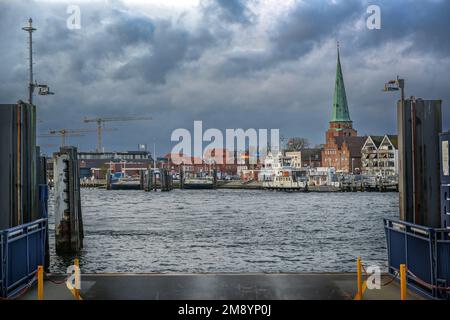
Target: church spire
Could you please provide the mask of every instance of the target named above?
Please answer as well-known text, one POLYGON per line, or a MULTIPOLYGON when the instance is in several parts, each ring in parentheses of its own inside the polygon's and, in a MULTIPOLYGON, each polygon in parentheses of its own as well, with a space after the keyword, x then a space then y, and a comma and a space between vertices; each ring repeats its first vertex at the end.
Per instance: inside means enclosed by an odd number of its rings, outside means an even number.
POLYGON ((336 74, 335 87, 333 101, 332 122, 351 122, 350 116, 348 108, 346 93, 345 88, 340 59, 340 53, 339 42, 337 42, 337 67, 336 74))

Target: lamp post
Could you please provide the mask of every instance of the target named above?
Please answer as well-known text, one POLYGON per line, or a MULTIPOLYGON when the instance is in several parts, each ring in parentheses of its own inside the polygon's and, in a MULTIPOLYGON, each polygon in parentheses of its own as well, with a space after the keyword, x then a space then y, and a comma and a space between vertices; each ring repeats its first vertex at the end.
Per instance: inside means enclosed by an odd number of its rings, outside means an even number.
POLYGON ((394 91, 400 91, 401 93, 401 97, 402 107, 404 107, 404 102, 405 94, 404 96, 405 81, 404 79, 400 79, 398 75, 396 80, 391 80, 386 83, 383 91, 387 92, 394 91))
POLYGON ((405 184, 406 180, 406 170, 404 162, 406 158, 405 142, 405 124, 407 120, 405 110, 405 80, 401 79, 397 76, 397 80, 391 80, 386 83, 384 89, 385 92, 396 91, 400 91, 401 95, 401 112, 398 112, 398 116, 399 146, 401 150, 399 150, 399 182, 400 208, 400 218, 405 221, 411 219, 410 222, 415 222, 418 204, 416 194, 416 176, 414 168, 415 168, 416 151, 415 142, 416 131, 415 114, 415 107, 411 101, 411 106, 412 134, 411 132, 412 164, 412 200, 413 206, 412 211, 412 217, 408 218, 409 214, 408 214, 405 184))

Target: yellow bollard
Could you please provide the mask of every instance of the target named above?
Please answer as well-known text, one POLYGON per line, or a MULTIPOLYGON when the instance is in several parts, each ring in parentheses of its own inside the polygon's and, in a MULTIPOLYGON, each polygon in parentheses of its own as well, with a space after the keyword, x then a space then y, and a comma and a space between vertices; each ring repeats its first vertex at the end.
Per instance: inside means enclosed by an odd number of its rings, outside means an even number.
POLYGON ((76 266, 75 273, 75 282, 74 295, 77 300, 81 300, 79 292, 80 283, 81 279, 80 280, 79 264, 79 260, 80 259, 76 258, 74 260, 74 265, 76 266))
POLYGON ((401 300, 406 300, 407 298, 407 287, 406 266, 405 264, 401 264, 400 267, 400 282, 401 296, 401 300))
POLYGON ((44 283, 43 270, 43 266, 39 265, 37 270, 38 288, 38 300, 44 300, 44 283))
POLYGON ((362 300, 363 289, 362 288, 362 268, 361 259, 359 256, 357 259, 357 291, 358 289, 356 300, 362 300))

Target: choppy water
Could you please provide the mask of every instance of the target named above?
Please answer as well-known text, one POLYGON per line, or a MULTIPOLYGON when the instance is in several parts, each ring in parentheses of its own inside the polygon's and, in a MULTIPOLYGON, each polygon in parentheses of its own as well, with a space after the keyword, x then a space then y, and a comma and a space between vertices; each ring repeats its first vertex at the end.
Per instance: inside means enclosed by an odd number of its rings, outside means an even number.
MULTIPOLYGON (((83 272, 303 272, 307 271, 324 272, 355 271, 355 258, 359 255, 365 261, 375 263, 384 268, 386 264, 386 246, 382 217, 396 218, 398 210, 398 193, 288 193, 253 190, 177 190, 167 193, 146 193, 142 191, 109 191, 97 189, 82 189, 82 198, 85 233, 84 248, 79 258, 83 272)), ((54 256, 54 242, 51 238, 51 271, 64 272, 71 259, 54 256)), ((52 206, 50 202, 50 237, 54 235, 52 206)))

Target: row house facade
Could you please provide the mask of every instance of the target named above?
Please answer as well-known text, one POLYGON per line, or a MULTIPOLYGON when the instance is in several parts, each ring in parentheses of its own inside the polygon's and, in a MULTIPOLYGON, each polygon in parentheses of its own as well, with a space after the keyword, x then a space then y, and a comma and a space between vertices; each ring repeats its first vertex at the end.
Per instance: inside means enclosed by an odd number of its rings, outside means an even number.
POLYGON ((387 135, 383 136, 368 136, 361 151, 362 158, 362 173, 374 176, 393 176, 398 174, 398 139, 396 135, 387 135))

